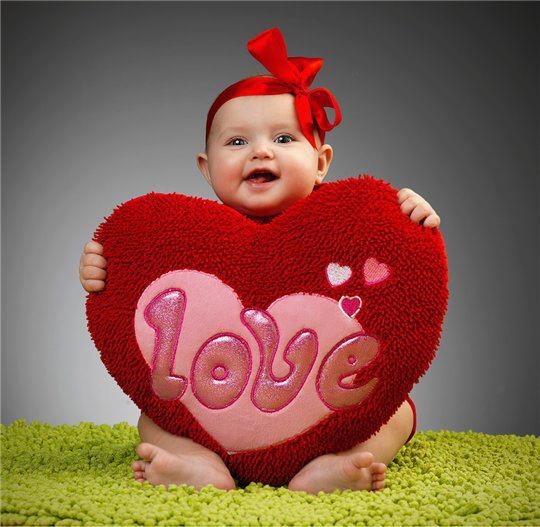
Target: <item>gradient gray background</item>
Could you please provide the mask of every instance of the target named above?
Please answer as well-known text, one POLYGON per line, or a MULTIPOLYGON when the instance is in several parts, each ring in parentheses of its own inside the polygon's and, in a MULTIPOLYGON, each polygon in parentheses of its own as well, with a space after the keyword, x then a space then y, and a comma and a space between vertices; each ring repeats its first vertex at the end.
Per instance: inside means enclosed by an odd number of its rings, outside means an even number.
POLYGON ((449 261, 451 297, 438 356, 412 393, 418 409, 418 429, 470 430, 491 433, 538 434, 539 215, 538 198, 538 7, 524 4, 292 3, 2 3, 2 302, 2 423, 22 418, 58 424, 136 422, 140 412, 107 373, 86 330, 84 293, 78 281, 78 262, 84 244, 115 205, 151 191, 177 192, 217 199, 196 168, 195 156, 203 147, 205 114, 218 91, 240 78, 266 71, 247 52, 246 41, 272 25, 282 29, 290 55, 321 56, 326 60, 312 87, 326 86, 334 93, 343 111, 343 123, 327 136, 335 155, 327 180, 338 180, 366 172, 390 182, 395 188, 410 187, 426 198, 440 215, 449 261))

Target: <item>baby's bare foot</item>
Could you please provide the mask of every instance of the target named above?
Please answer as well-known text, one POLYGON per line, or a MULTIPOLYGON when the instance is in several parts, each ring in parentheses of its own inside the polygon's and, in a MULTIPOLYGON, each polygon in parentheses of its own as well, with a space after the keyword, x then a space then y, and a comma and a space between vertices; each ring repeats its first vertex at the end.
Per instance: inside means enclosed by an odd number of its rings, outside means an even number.
POLYGON ((164 484, 168 489, 169 484, 194 486, 197 491, 210 484, 220 489, 227 490, 232 490, 236 488, 235 483, 228 470, 220 458, 196 454, 173 454, 157 446, 147 443, 142 443, 136 448, 137 454, 144 460, 134 462, 132 466, 135 479, 142 483, 146 481, 154 485, 164 484))
POLYGON ((382 463, 373 463, 373 453, 367 452, 358 452, 349 454, 330 454, 321 456, 313 460, 298 472, 289 483, 288 488, 295 491, 304 491, 315 494, 320 491, 327 492, 350 489, 355 490, 381 490, 384 486, 384 481, 386 474, 386 465, 382 463))

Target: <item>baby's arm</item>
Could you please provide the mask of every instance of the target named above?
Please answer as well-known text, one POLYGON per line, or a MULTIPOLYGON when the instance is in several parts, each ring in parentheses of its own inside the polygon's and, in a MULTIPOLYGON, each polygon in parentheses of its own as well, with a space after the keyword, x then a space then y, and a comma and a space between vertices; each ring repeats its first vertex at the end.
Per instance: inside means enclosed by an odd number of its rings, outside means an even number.
POLYGON ((401 210, 411 218, 415 223, 420 224, 423 220, 423 226, 430 228, 434 228, 439 226, 441 222, 440 218, 428 202, 423 198, 412 190, 407 188, 403 188, 398 193, 398 200, 401 210))
POLYGON ((80 259, 79 272, 80 283, 87 292, 96 292, 105 289, 105 279, 107 274, 105 270, 107 264, 106 260, 103 256, 103 246, 96 241, 92 240, 85 245, 80 259))

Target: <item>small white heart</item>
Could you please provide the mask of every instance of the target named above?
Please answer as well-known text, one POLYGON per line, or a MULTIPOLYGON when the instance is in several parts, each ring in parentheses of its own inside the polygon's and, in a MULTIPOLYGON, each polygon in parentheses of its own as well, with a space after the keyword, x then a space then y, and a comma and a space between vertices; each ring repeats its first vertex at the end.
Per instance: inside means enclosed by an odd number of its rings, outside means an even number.
POLYGON ((337 263, 330 263, 326 269, 327 278, 330 284, 335 287, 344 283, 351 277, 352 273, 350 267, 346 266, 341 266, 337 263))

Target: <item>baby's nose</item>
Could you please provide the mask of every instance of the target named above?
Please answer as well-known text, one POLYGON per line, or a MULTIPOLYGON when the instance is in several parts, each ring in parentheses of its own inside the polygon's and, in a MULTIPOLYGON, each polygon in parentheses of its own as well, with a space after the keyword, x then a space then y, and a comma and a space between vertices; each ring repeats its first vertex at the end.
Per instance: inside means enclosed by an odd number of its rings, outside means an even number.
POLYGON ((253 158, 273 158, 274 155, 272 145, 266 141, 259 141, 253 144, 253 158))

